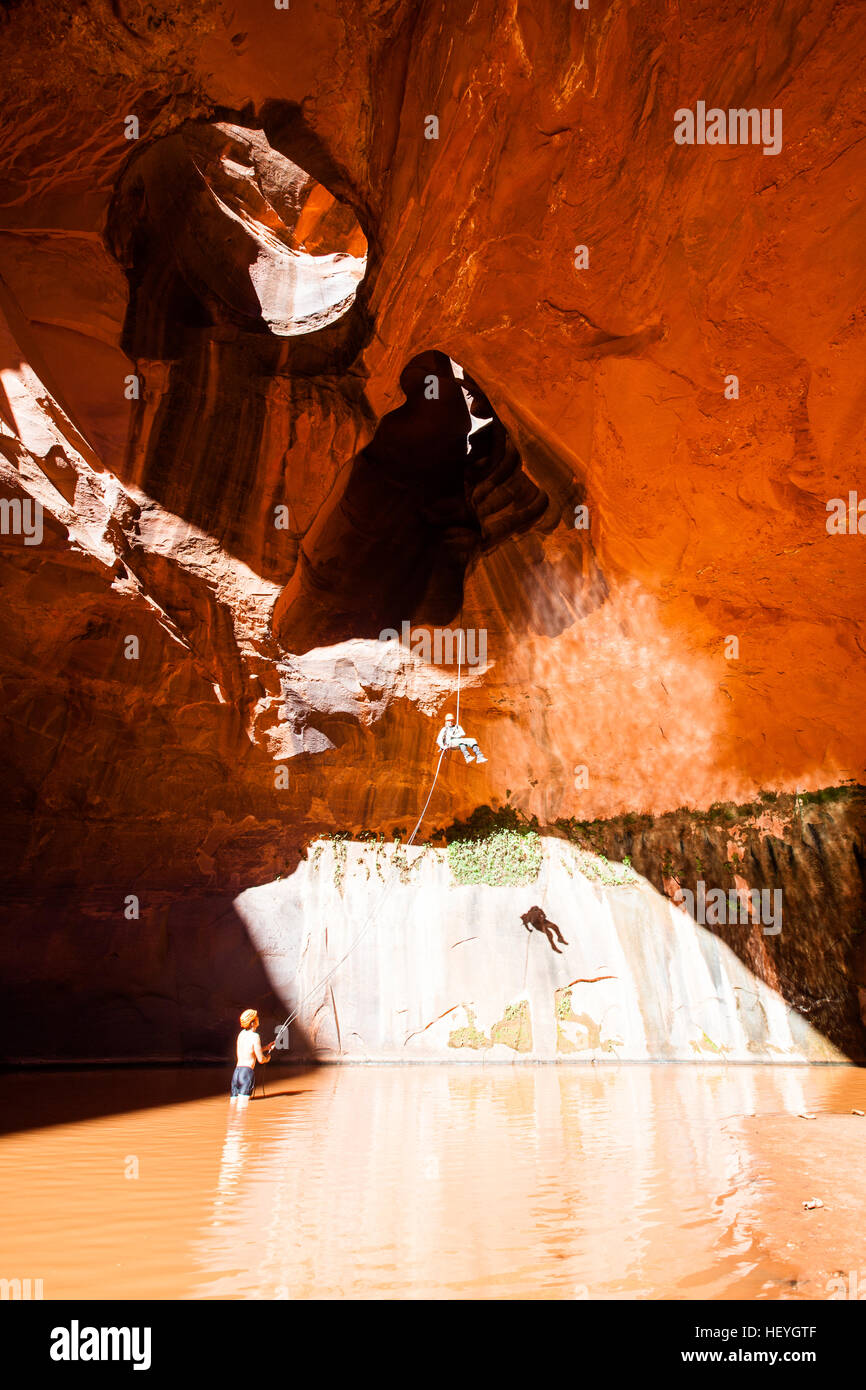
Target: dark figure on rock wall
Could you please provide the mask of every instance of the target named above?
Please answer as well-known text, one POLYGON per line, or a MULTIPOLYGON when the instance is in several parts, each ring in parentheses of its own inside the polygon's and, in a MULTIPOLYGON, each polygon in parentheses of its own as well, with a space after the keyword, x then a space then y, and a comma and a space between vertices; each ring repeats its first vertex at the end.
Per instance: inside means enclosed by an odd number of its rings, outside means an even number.
POLYGON ((564 945, 568 944, 557 925, 548 919, 542 908, 534 906, 522 915, 521 919, 529 933, 533 930, 545 933, 553 950, 558 954, 562 953, 555 943, 554 938, 564 945))

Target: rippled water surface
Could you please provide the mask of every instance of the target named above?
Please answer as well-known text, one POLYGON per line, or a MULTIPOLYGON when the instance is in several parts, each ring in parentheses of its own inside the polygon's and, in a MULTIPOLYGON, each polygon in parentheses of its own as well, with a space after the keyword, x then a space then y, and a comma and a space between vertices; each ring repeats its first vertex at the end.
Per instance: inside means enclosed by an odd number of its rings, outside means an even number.
POLYGON ((866 1121, 851 1114, 866 1107, 866 1074, 850 1067, 340 1066, 267 1076, 267 1094, 239 1113, 227 1104, 218 1072, 98 1071, 0 1078, 4 1124, 19 1127, 0 1138, 1 1276, 43 1279, 44 1297, 271 1298, 632 1298, 816 1297, 828 1270, 848 1268, 863 1201, 866 1121), (804 1214, 802 1202, 814 1189, 825 1193, 827 1210, 804 1214))

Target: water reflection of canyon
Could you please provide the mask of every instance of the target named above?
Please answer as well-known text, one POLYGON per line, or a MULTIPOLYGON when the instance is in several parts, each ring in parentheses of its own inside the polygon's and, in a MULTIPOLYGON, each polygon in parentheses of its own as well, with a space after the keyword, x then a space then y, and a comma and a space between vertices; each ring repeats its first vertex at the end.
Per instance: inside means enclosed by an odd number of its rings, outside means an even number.
MULTIPOLYGON (((167 1073, 176 1103, 51 1125, 0 1140, 0 1194, 6 1214, 2 1262, 9 1273, 43 1278, 45 1297, 272 1298, 826 1298, 830 1276, 864 1265, 859 1219, 866 1185, 856 1158, 866 1136, 866 1121, 851 1112, 866 1107, 866 1075, 849 1067, 503 1066, 322 1067, 268 1078, 267 1096, 239 1114, 191 1080, 185 1101, 175 1073, 167 1073), (801 1202, 816 1194, 826 1207, 806 1214, 801 1202), (30 1196, 25 1205, 15 1197, 25 1172, 30 1196)), ((108 1073, 79 1073, 67 1079, 85 1103, 116 1082, 108 1073)), ((134 1105, 139 1073, 127 1077, 127 1104, 134 1105)), ((21 1077, 0 1082, 7 1102, 21 1077)), ((27 1085, 47 1088, 50 1077, 35 1077, 27 1085)))

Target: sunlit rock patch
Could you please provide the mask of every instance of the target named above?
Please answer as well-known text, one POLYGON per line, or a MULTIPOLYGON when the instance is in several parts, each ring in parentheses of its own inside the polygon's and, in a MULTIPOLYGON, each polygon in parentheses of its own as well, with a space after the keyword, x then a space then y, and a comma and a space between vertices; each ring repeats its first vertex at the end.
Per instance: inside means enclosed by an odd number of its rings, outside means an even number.
POLYGON ((352 211, 303 169, 271 145, 263 129, 227 122, 191 122, 145 148, 130 165, 119 186, 112 209, 112 238, 120 261, 129 267, 136 300, 133 313, 146 319, 151 312, 180 322, 165 322, 164 333, 171 335, 188 320, 196 303, 201 321, 226 318, 243 327, 257 326, 281 338, 319 331, 348 312, 366 268, 368 243, 352 211))
MULTIPOLYGON (((303 1038, 320 1058, 337 1061, 438 1059, 479 1060, 693 1060, 838 1060, 844 1053, 781 994, 770 956, 753 955, 753 969, 715 933, 693 921, 641 875, 618 864, 618 881, 599 855, 595 876, 586 874, 592 851, 543 835, 543 861, 536 881, 498 886, 455 883, 444 846, 407 847, 378 838, 364 843, 339 836, 311 845, 307 859, 283 879, 242 893, 234 904, 287 1015, 297 1010, 303 1038), (540 931, 527 932, 523 918, 534 905, 563 931, 556 945, 540 931)), ((743 940, 754 942, 761 928, 743 927, 743 940)))

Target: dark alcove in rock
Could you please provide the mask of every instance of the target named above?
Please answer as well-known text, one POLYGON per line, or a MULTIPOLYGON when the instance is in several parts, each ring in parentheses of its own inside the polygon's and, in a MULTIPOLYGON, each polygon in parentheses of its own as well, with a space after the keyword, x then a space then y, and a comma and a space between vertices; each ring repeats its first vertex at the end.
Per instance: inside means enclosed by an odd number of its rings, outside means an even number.
POLYGON ((547 512, 548 498, 523 471, 520 455, 481 388, 444 353, 432 350, 416 355, 399 378, 407 400, 383 418, 373 438, 344 471, 301 546, 297 567, 275 608, 275 630, 283 648, 296 653, 353 638, 371 638, 406 621, 424 624, 447 624, 460 614, 466 573, 477 556, 532 528, 547 512))

